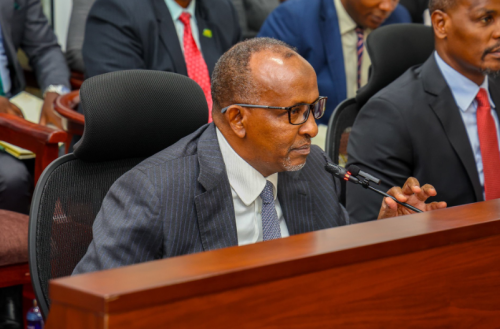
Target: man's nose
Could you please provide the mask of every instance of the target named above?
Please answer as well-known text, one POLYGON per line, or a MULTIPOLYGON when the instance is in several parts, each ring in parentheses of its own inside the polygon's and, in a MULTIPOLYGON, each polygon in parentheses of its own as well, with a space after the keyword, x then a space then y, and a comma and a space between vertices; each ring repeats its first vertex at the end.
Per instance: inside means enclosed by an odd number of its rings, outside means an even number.
POLYGON ((299 132, 302 135, 308 135, 312 138, 316 136, 318 133, 318 127, 316 123, 316 121, 312 113, 310 113, 310 114, 307 121, 300 127, 299 132))

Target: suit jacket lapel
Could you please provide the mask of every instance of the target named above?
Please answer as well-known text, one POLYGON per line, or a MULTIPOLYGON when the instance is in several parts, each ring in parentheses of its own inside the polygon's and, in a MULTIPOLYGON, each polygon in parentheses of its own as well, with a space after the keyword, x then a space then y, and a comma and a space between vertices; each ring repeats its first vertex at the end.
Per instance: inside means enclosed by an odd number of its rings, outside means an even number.
POLYGON ((165 0, 153 0, 156 15, 159 26, 159 31, 162 42, 168 53, 172 59, 175 67, 176 73, 187 75, 187 70, 185 61, 184 57, 177 34, 174 23, 172 20, 171 15, 164 1, 165 0))
POLYGON ((314 223, 314 210, 312 196, 310 189, 309 182, 301 177, 301 171, 296 172, 287 172, 279 173, 278 184, 278 197, 283 213, 290 235, 299 234, 315 230, 317 228, 311 227, 311 223, 314 223))
POLYGON ((344 65, 343 51, 337 13, 335 9, 334 2, 331 0, 322 0, 320 18, 321 35, 326 54, 325 55, 327 59, 331 75, 333 78, 339 100, 344 100, 347 94, 346 83, 346 77, 344 65))
POLYGON ((217 43, 219 42, 218 37, 218 33, 214 33, 216 29, 216 25, 209 21, 206 9, 202 1, 198 0, 196 4, 196 18, 198 27, 199 35, 199 40, 202 54, 207 65, 209 71, 210 77, 211 75, 216 63, 220 56, 221 55, 217 43), (210 36, 205 36, 203 32, 206 30, 211 31, 210 36))
POLYGON ((442 75, 433 55, 422 65, 421 71, 424 88, 428 95, 428 103, 439 119, 444 129, 451 144, 458 155, 467 172, 469 178, 472 184, 477 201, 483 201, 483 191, 480 183, 474 156, 466 129, 451 91, 442 75))
POLYGON ((203 248, 205 250, 210 250, 238 245, 234 207, 233 203, 231 190, 224 163, 218 142, 215 129, 213 122, 202 135, 198 142, 198 158, 200 169, 198 181, 206 191, 195 197, 195 203, 203 248))

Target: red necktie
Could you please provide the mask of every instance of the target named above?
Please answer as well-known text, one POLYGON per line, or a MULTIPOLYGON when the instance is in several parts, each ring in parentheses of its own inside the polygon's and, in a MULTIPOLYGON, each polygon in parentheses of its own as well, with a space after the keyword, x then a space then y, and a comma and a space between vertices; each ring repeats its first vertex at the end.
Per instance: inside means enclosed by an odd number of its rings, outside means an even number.
POLYGON ((184 25, 184 34, 183 38, 184 50, 184 55, 187 68, 188 76, 199 84, 203 91, 207 100, 209 111, 209 122, 212 122, 212 102, 210 78, 207 66, 201 53, 197 46, 193 37, 190 22, 191 14, 184 12, 180 15, 179 19, 184 25))
POLYGON ((491 109, 488 96, 486 90, 481 87, 476 97, 478 106, 477 109, 477 124, 480 147, 483 165, 484 181, 485 199, 490 200, 500 198, 500 153, 496 126, 493 118, 491 114, 491 109))

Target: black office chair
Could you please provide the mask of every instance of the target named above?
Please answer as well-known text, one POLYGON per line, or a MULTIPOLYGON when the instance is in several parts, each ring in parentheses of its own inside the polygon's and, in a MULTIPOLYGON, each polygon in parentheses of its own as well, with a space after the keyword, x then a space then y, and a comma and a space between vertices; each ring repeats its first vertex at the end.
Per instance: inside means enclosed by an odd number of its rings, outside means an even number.
MULTIPOLYGON (((339 104, 331 116, 329 121, 326 142, 326 152, 335 163, 345 165, 348 159, 347 152, 347 146, 351 128, 360 109, 372 96, 395 80, 411 67, 425 62, 434 50, 434 35, 431 27, 415 24, 396 24, 378 28, 367 37, 366 48, 372 62, 369 80, 367 84, 359 90, 355 98, 348 99, 339 104)), ((345 181, 341 180, 342 189, 340 201, 345 206, 345 181)))
POLYGON ((50 279, 71 275, 73 270, 84 255, 92 239, 92 226, 103 199, 111 186, 119 177, 142 161, 176 142, 208 122, 208 106, 203 92, 197 83, 185 76, 173 73, 153 71, 132 70, 110 73, 88 79, 83 83, 80 95, 86 122, 84 133, 74 152, 58 159, 48 166, 40 178, 35 190, 30 214, 29 245, 30 269, 33 286, 43 314, 47 316, 50 305, 48 285, 50 279))

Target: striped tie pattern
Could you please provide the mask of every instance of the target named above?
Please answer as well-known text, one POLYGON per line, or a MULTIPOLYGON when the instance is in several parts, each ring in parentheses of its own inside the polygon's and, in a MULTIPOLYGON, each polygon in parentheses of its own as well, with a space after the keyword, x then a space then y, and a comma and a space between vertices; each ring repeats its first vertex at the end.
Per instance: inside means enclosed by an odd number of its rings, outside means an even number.
POLYGON ((484 181, 485 199, 490 200, 500 198, 500 152, 496 126, 492 115, 491 114, 491 108, 486 90, 481 87, 476 97, 478 106, 476 114, 477 118, 478 138, 479 136, 481 154, 483 165, 484 181))
POLYGON ((281 238, 281 232, 278 218, 276 210, 274 201, 273 188, 273 184, 269 181, 266 180, 266 185, 260 195, 263 202, 262 211, 262 217, 263 239, 265 241, 274 239, 281 238))
POLYGON ((358 90, 361 86, 361 75, 362 65, 364 46, 364 29, 361 27, 356 27, 355 31, 357 35, 357 59, 358 57, 357 66, 357 84, 358 90))

